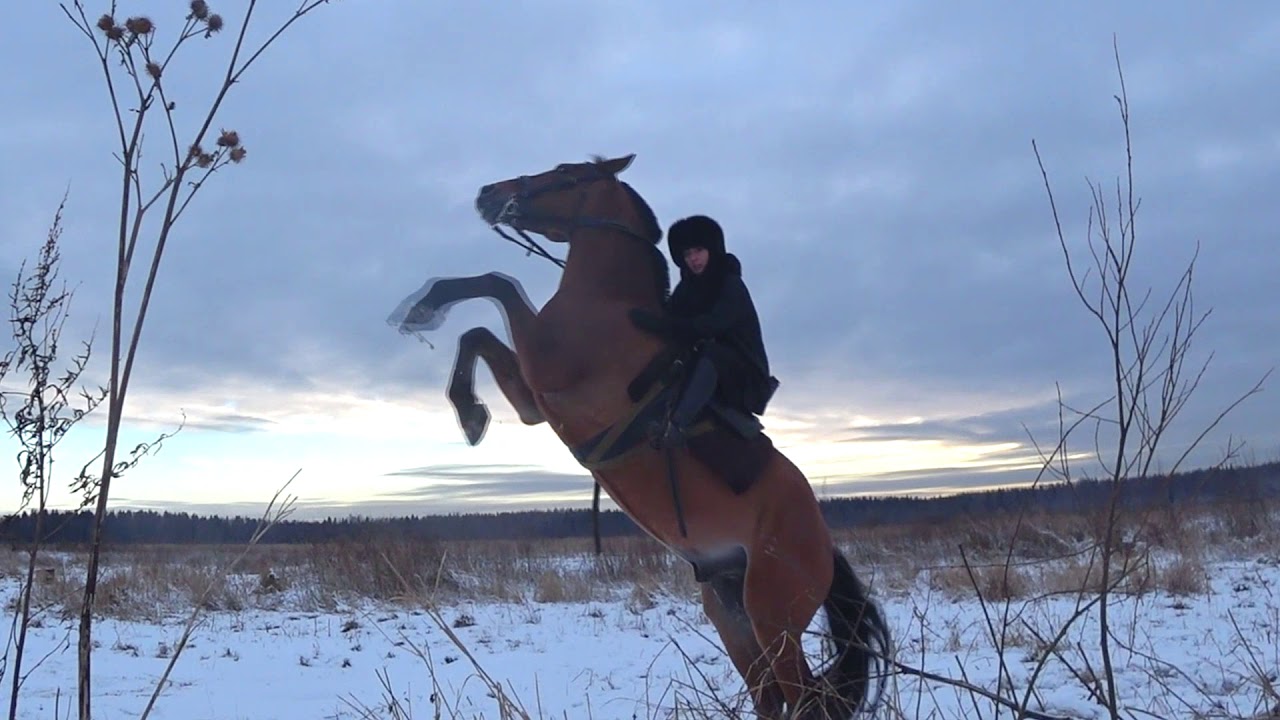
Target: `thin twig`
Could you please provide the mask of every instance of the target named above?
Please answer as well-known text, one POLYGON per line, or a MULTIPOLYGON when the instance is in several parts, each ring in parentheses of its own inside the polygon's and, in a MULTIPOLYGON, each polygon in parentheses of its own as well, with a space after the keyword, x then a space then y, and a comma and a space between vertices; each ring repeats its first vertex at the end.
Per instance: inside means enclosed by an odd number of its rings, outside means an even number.
POLYGON ((166 684, 169 676, 186 647, 194 631, 201 621, 206 600, 218 581, 226 578, 261 540, 270 529, 284 520, 292 513, 296 498, 288 495, 281 502, 281 496, 302 470, 297 470, 274 494, 264 509, 263 514, 253 533, 239 554, 226 566, 215 572, 194 604, 181 635, 163 672, 158 680, 145 708, 140 716, 140 720, 145 720, 149 715, 166 684))

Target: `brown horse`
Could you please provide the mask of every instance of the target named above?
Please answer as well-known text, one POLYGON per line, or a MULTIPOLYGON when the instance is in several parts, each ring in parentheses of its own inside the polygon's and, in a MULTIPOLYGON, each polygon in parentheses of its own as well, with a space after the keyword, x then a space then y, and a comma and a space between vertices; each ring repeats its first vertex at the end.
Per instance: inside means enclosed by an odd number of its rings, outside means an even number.
POLYGON ((496 300, 503 310, 514 351, 484 327, 462 334, 448 394, 470 444, 481 440, 490 416, 473 392, 476 359, 486 360, 498 385, 525 424, 547 423, 621 509, 649 534, 692 565, 701 584, 703 605, 751 694, 758 715, 765 718, 845 718, 874 708, 884 688, 889 633, 881 614, 833 541, 809 482, 799 469, 770 443, 758 454, 750 483, 738 482, 686 447, 657 449, 640 430, 668 389, 661 377, 671 343, 632 327, 627 311, 638 307, 660 312, 668 286, 666 259, 656 246, 663 232, 647 203, 618 176, 635 156, 563 165, 537 175, 516 177, 480 188, 475 207, 493 229, 503 225, 569 246, 559 287, 540 311, 533 307, 516 281, 498 274, 436 280, 406 300, 392 319, 405 332, 437 328, 450 304, 482 296, 496 300), (806 658, 800 640, 819 609, 824 607, 836 656, 825 671, 815 675, 806 658))

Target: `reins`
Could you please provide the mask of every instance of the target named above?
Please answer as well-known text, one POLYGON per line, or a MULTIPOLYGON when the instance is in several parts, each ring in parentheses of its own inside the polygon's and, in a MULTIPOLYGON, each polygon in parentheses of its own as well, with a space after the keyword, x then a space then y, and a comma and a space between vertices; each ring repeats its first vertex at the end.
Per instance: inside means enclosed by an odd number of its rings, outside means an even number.
POLYGON ((495 224, 490 227, 502 237, 512 243, 526 250, 526 257, 531 255, 536 254, 549 260, 556 264, 561 268, 565 268, 565 261, 552 255, 538 244, 537 242, 521 229, 511 226, 513 230, 520 235, 524 242, 522 242, 512 237, 502 230, 500 226, 495 224))

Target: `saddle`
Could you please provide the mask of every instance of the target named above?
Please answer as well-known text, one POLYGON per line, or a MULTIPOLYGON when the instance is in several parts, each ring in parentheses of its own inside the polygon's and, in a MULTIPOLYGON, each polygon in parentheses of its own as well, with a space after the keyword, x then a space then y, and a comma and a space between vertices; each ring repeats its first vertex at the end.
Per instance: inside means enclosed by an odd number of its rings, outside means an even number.
MULTIPOLYGON (((628 394, 633 403, 630 413, 621 420, 572 450, 576 460, 590 471, 614 464, 646 444, 657 448, 671 408, 683 383, 686 361, 677 350, 668 349, 654 358, 628 385, 628 394)), ((773 449, 772 441, 763 431, 763 426, 755 416, 712 398, 699 413, 685 438, 683 449, 724 481, 735 494, 743 494, 757 481, 773 449)))

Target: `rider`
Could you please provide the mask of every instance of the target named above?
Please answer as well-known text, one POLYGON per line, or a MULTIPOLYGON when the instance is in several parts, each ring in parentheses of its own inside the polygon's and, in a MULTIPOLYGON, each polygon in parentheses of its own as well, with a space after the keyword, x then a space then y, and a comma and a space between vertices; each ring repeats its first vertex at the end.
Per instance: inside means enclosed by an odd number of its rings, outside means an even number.
POLYGON ((721 401, 747 414, 762 414, 777 385, 777 380, 771 376, 757 312, 741 276, 741 264, 736 256, 726 252, 722 227, 706 215, 694 215, 675 222, 668 231, 668 244, 672 259, 680 267, 681 279, 667 300, 665 317, 637 308, 629 314, 634 325, 645 330, 670 336, 691 349, 690 369, 683 392, 672 413, 666 436, 679 442, 686 434, 697 413, 718 390, 721 401))

